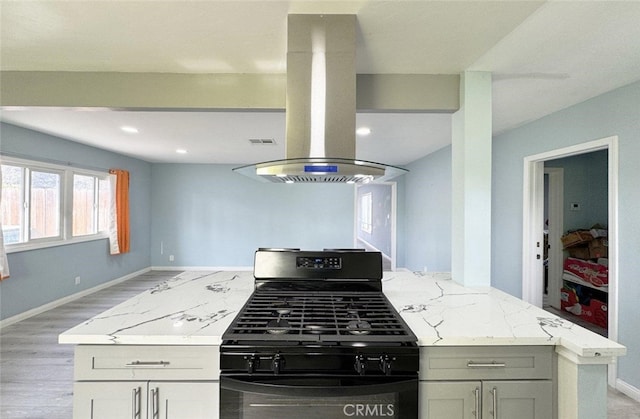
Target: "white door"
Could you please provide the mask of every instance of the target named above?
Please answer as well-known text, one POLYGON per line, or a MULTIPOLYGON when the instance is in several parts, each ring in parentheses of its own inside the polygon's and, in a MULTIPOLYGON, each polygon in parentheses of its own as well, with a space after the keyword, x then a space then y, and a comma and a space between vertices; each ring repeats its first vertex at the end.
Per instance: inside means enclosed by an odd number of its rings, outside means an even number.
POLYGON ((73 419, 111 419, 118 418, 147 419, 147 382, 74 382, 73 413, 73 419))
POLYGON ((545 168, 544 172, 548 179, 548 193, 546 197, 547 217, 545 229, 548 233, 547 265, 548 293, 548 304, 552 307, 561 310, 560 302, 562 283, 563 263, 562 259, 563 255, 561 239, 564 229, 563 217, 564 195, 564 172, 562 168, 545 168))
POLYGON ((479 418, 479 413, 475 413, 480 409, 481 387, 481 381, 462 381, 460 382, 420 382, 419 389, 420 393, 419 402, 420 419, 474 419, 479 418))
POLYGON ((552 381, 485 381, 483 384, 483 419, 548 419, 553 417, 552 410, 553 401, 552 394, 552 381))
POLYGON ((195 383, 185 382, 151 382, 149 385, 149 419, 217 419, 219 416, 219 383, 215 382, 199 382, 195 383))

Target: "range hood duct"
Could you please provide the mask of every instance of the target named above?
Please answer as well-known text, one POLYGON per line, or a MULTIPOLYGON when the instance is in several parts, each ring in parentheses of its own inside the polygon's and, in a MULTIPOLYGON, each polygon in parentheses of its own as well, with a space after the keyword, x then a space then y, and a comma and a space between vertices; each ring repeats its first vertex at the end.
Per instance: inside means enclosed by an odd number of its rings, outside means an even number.
POLYGON ((355 160, 356 78, 355 65, 356 15, 288 15, 288 27, 286 122, 286 152, 284 160, 264 162, 232 169, 240 173, 266 181, 281 183, 316 182, 355 183, 382 182, 407 172, 407 170, 379 163, 355 160))

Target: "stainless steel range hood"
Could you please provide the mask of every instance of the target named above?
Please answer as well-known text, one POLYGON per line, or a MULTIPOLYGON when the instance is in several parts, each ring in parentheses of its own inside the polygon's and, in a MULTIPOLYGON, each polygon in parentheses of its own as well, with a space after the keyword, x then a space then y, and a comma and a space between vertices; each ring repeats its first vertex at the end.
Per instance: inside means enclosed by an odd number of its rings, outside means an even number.
POLYGON ((381 182, 405 173, 408 170, 379 163, 355 160, 356 77, 355 66, 356 15, 288 15, 288 28, 286 123, 286 159, 259 163, 232 169, 240 173, 266 181, 281 183, 315 182, 352 183, 381 182))

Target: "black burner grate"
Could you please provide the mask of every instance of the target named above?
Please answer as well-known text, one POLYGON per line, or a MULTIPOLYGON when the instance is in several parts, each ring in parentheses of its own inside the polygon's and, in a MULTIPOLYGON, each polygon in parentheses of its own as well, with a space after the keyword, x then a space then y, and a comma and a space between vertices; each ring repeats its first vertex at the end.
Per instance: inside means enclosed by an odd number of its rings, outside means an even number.
POLYGON ((351 342, 355 341, 384 342, 415 341, 415 336, 409 332, 407 327, 382 293, 376 292, 315 292, 311 293, 293 291, 289 292, 255 292, 224 335, 224 340, 254 340, 351 342))

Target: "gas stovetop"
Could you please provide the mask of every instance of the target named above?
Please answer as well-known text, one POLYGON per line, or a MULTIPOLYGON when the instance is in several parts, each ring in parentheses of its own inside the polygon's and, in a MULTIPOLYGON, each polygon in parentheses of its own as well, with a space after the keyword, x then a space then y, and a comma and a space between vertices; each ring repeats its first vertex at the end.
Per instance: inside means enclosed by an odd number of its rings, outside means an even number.
POLYGON ((254 275, 257 288, 222 338, 228 343, 249 344, 261 344, 322 343, 326 344, 381 343, 400 345, 417 340, 382 292, 382 257, 380 252, 367 252, 357 249, 338 249, 318 251, 301 251, 297 249, 260 249, 255 253, 254 275))
POLYGON ((256 289, 222 337, 221 354, 221 372, 222 376, 259 374, 359 376, 406 376, 417 377, 419 351, 416 338, 382 292, 382 258, 380 253, 348 250, 302 251, 295 249, 261 249, 256 252, 254 270, 256 289))
POLYGON ((298 342, 385 342, 390 343, 415 342, 416 338, 410 331, 382 293, 377 291, 353 292, 292 291, 282 292, 274 292, 257 290, 250 299, 224 335, 222 339, 239 341, 298 342))

